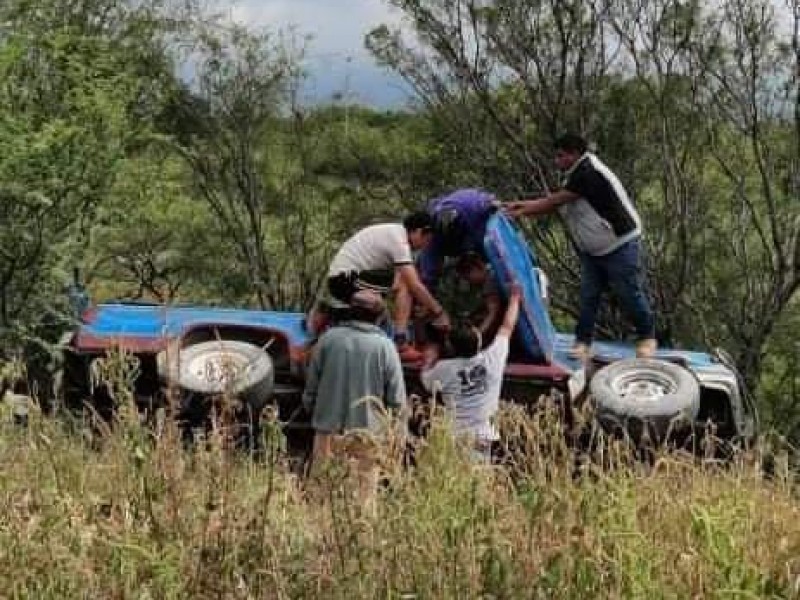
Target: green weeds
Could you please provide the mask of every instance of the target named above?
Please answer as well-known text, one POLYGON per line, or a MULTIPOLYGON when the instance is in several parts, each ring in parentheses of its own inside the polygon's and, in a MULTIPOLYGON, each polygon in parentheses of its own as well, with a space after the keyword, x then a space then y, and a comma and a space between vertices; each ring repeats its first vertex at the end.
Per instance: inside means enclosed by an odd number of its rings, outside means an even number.
MULTIPOLYGON (((27 429, 16 426, 8 409, 0 417, 0 590, 8 598, 285 598, 308 597, 345 598, 705 598, 800 597, 800 502, 792 472, 783 468, 766 478, 751 454, 724 466, 677 454, 660 454, 647 466, 632 459, 616 441, 599 444, 595 456, 578 459, 553 415, 530 417, 508 407, 500 423, 511 434, 509 468, 474 467, 443 421, 433 422, 428 439, 417 448, 415 467, 399 469, 395 452, 384 461, 385 475, 374 510, 364 510, 347 490, 348 479, 333 470, 316 482, 322 493, 309 493, 307 482, 291 467, 283 444, 274 442, 258 461, 227 446, 221 426, 188 448, 168 418, 155 428, 145 427, 128 409, 132 399, 118 387, 119 419, 114 426, 91 436, 76 435, 74 426, 31 410, 27 429)), ((110 376, 123 379, 131 365, 107 364, 110 376)))

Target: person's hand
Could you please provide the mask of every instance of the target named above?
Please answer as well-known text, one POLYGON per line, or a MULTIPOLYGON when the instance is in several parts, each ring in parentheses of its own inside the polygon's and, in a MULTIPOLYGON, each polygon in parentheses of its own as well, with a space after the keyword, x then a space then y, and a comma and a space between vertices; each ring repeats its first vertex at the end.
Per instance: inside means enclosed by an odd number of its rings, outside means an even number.
POLYGON ((503 206, 503 211, 507 216, 514 217, 523 216, 529 203, 526 201, 515 201, 513 202, 505 203, 503 206))
POLYGON ((449 331, 451 328, 451 323, 449 315, 443 310, 440 315, 432 321, 432 324, 436 329, 444 331, 449 331))
POLYGON ((518 283, 514 282, 511 286, 509 294, 509 299, 512 301, 519 302, 522 298, 522 287, 518 283))
POLYGON ((422 351, 423 355, 423 361, 422 366, 423 370, 427 370, 433 367, 439 358, 440 354, 440 349, 438 344, 430 342, 426 346, 422 351))

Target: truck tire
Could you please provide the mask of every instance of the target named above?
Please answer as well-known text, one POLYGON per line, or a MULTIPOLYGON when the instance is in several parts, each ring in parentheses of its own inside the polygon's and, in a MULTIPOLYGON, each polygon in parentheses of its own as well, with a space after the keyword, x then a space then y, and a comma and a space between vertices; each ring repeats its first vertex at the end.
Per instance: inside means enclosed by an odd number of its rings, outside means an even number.
POLYGON ((606 430, 616 433, 625 433, 638 442, 647 435, 651 441, 663 442, 671 435, 690 428, 699 411, 700 401, 700 386, 693 373, 682 366, 656 359, 635 358, 617 361, 600 369, 590 380, 590 393, 594 402, 597 420, 606 430))
POLYGON ((178 349, 172 348, 159 353, 157 360, 158 375, 167 385, 171 384, 195 394, 206 395, 215 395, 227 393, 238 398, 244 403, 251 414, 258 415, 271 397, 274 387, 274 368, 272 360, 266 351, 255 345, 246 342, 230 340, 215 340, 197 343, 178 349))

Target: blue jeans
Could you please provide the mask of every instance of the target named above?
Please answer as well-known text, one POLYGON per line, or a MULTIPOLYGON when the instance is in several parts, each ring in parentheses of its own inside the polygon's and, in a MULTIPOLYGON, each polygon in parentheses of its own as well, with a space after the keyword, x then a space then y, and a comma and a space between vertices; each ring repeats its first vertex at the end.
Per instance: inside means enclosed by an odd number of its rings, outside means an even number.
POLYGON ((609 289, 615 294, 628 318, 633 322, 638 339, 653 338, 655 326, 653 314, 645 290, 645 281, 642 259, 641 241, 637 238, 628 242, 608 255, 594 256, 579 251, 581 265, 580 312, 575 332, 576 341, 588 344, 592 341, 597 313, 603 293, 609 289))

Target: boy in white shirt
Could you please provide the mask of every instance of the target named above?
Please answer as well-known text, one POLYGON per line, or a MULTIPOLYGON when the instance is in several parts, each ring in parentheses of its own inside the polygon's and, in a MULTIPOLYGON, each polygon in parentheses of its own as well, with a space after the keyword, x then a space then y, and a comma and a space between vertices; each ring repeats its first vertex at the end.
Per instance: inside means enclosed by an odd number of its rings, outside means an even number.
POLYGON ((453 357, 440 360, 430 368, 423 371, 421 378, 423 386, 429 391, 439 391, 453 417, 455 435, 470 435, 474 441, 474 455, 483 462, 490 462, 492 443, 499 439, 499 434, 493 422, 498 410, 503 375, 508 356, 510 339, 518 319, 521 292, 519 286, 513 286, 506 312, 493 342, 485 350, 481 350, 482 343, 480 330, 470 326, 454 330, 448 337, 453 357))

